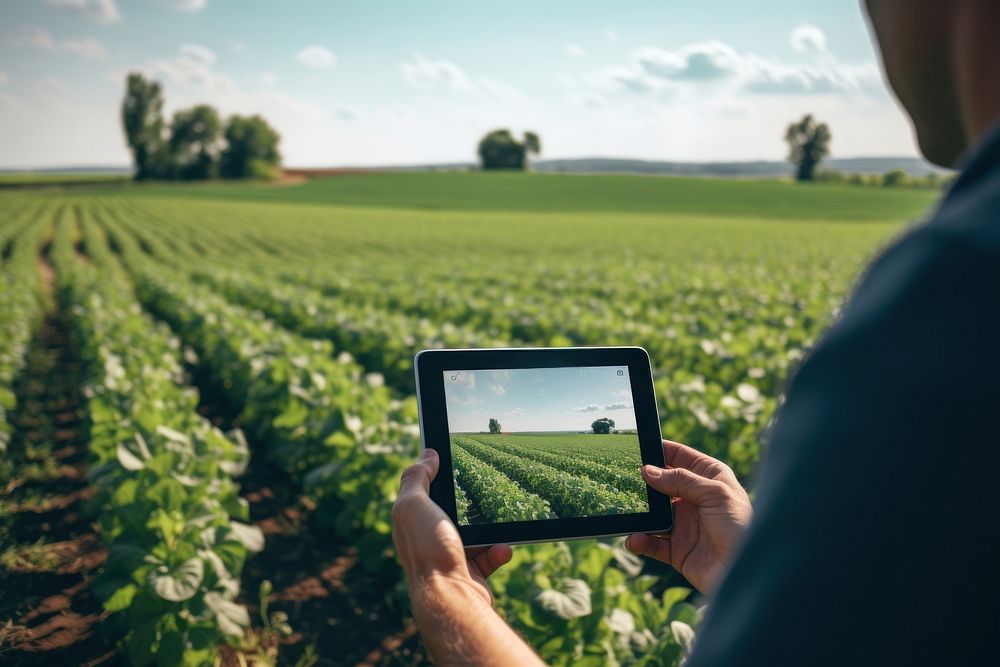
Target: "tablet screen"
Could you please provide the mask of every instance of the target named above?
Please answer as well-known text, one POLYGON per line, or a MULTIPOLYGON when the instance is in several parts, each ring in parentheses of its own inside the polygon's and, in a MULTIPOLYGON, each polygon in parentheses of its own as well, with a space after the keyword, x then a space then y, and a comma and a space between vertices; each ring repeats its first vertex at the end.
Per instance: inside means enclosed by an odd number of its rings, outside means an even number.
POLYGON ((465 525, 650 512, 646 486, 639 471, 642 461, 628 366, 589 366, 579 367, 444 371, 447 420, 451 445, 458 524, 465 525))

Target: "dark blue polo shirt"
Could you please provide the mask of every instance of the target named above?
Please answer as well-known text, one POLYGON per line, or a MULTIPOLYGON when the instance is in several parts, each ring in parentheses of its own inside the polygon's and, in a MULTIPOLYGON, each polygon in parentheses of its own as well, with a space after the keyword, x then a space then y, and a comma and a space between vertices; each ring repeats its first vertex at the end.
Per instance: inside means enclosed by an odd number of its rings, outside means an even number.
POLYGON ((1000 309, 1000 127, 971 154, 962 173, 929 220, 909 230, 877 258, 859 282, 837 322, 823 336, 789 384, 787 399, 776 420, 759 479, 754 521, 744 547, 707 612, 687 667, 759 665, 947 665, 1000 664, 1000 309))

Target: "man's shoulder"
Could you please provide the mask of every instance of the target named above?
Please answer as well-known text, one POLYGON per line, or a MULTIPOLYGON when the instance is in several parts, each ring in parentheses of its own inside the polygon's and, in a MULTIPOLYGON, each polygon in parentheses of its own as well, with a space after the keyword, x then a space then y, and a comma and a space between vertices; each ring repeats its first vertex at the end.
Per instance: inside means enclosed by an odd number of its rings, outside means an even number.
POLYGON ((882 251, 862 276, 844 310, 843 324, 853 328, 863 328, 901 316, 908 310, 932 312, 967 308, 972 316, 979 305, 996 304, 1000 295, 1000 171, 945 196, 935 211, 925 220, 910 227, 882 251))

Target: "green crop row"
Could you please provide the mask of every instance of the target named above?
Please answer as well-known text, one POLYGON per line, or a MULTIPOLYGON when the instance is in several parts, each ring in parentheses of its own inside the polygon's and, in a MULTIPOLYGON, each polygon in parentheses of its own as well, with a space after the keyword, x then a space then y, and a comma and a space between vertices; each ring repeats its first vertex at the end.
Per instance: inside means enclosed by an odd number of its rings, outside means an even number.
POLYGON ((321 502, 319 515, 341 533, 356 539, 370 566, 386 566, 383 555, 391 546, 389 510, 398 485, 398 476, 418 450, 415 403, 394 399, 377 374, 367 374, 346 354, 335 357, 330 343, 302 338, 283 329, 260 313, 235 306, 203 286, 188 282, 175 271, 149 259, 132 235, 118 228, 113 233, 114 242, 127 261, 141 301, 156 316, 168 322, 217 379, 218 390, 225 392, 240 411, 239 419, 257 443, 265 443, 262 454, 286 471, 321 502))
POLYGON ((466 441, 460 438, 454 438, 452 452, 456 481, 471 497, 471 502, 478 510, 483 520, 478 523, 521 521, 557 518, 548 502, 538 496, 523 489, 497 469, 479 460, 467 452, 462 446, 466 441))
POLYGON ((298 286, 283 285, 275 274, 230 270, 224 273, 205 268, 195 270, 196 278, 214 288, 233 302, 262 312, 284 326, 305 336, 330 340, 337 348, 349 350, 364 367, 381 371, 390 386, 404 393, 414 392, 412 363, 414 350, 442 347, 486 347, 500 345, 504 342, 487 338, 471 330, 446 324, 441 326, 427 321, 363 304, 345 303, 326 297, 318 291, 298 286))
POLYGON ((5 216, 0 227, 0 245, 6 257, 0 266, 0 457, 5 455, 13 429, 8 420, 8 413, 15 407, 16 399, 13 388, 15 379, 23 368, 29 343, 42 315, 42 299, 37 262, 38 253, 47 227, 41 222, 44 213, 35 209, 21 208, 5 216))
MULTIPOLYGON (((471 438, 496 450, 508 453, 521 458, 539 462, 559 469, 571 474, 585 477, 614 489, 635 495, 638 503, 646 500, 646 485, 638 471, 642 459, 637 439, 633 436, 633 440, 628 448, 627 454, 631 461, 631 468, 618 468, 582 458, 550 452, 536 446, 527 444, 518 436, 499 436, 490 438, 481 436, 471 438)), ((609 449, 606 442, 594 440, 588 446, 598 452, 609 449)), ((583 436, 595 438, 600 436, 583 436)))
POLYGON ((637 436, 633 434, 602 434, 596 442, 590 435, 576 435, 568 437, 545 435, 515 434, 517 435, 479 435, 473 436, 481 442, 492 445, 510 443, 520 447, 608 467, 630 477, 640 464, 641 458, 637 436))
POLYGON ((524 489, 546 500, 560 518, 642 512, 648 510, 645 500, 635 495, 624 493, 599 482, 568 474, 557 468, 534 461, 504 454, 491 447, 467 438, 453 438, 453 444, 468 454, 493 467, 515 482, 524 489))
POLYGON ((101 536, 109 548, 107 561, 92 586, 112 616, 109 622, 122 636, 129 661, 136 665, 211 665, 221 642, 239 642, 250 622, 247 610, 235 602, 245 557, 264 546, 260 529, 247 524, 248 507, 231 478, 244 470, 250 454, 240 433, 224 434, 196 413, 198 396, 187 384, 180 362, 180 346, 177 339, 142 313, 128 283, 98 228, 84 218, 81 227, 87 257, 78 257, 73 248, 76 234, 71 213, 65 208, 56 225, 51 254, 58 278, 58 295, 68 313, 73 342, 84 368, 87 425, 92 461, 87 477, 99 490, 101 536))

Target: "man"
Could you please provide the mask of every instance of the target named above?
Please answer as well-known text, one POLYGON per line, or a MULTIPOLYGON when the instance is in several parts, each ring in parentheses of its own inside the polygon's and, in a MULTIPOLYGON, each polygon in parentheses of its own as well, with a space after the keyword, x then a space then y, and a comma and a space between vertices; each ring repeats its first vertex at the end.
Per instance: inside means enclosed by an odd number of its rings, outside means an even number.
MULTIPOLYGON (((843 312, 792 379, 762 468, 752 526, 747 498, 726 466, 679 444, 664 442, 667 469, 644 468, 643 475, 650 486, 677 497, 675 530, 668 537, 630 536, 625 544, 633 551, 669 562, 712 599, 688 666, 720 665, 995 664, 1000 620, 1000 539, 997 534, 1000 456, 1000 102, 1000 4, 991 0, 868 0, 867 7, 889 82, 913 121, 922 153, 935 164, 960 166, 962 172, 930 221, 914 229, 882 254, 867 271, 843 312)), ((538 658, 492 610, 485 578, 511 557, 509 546, 465 554, 452 523, 427 497, 427 485, 438 469, 435 455, 427 452, 403 477, 394 517, 396 541, 411 590, 415 616, 430 651, 439 664, 538 665, 538 658)))

